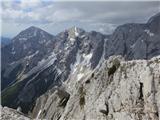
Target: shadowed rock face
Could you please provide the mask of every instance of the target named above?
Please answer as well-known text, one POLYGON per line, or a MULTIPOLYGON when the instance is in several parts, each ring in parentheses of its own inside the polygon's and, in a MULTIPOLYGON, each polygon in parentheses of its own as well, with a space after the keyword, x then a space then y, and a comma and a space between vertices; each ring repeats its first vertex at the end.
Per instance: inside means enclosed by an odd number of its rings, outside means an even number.
POLYGON ((158 14, 154 16, 145 24, 127 24, 119 26, 111 36, 111 37, 107 42, 106 48, 106 52, 105 57, 107 58, 112 55, 121 55, 130 60, 135 59, 149 59, 155 56, 160 54, 160 47, 159 49, 160 41, 160 36, 159 32, 160 28, 160 14, 158 14))
POLYGON ((150 28, 151 32, 159 34, 160 32, 160 13, 157 14, 149 19, 147 23, 148 27, 150 28))
MULTIPOLYGON (((76 91, 79 85, 78 84, 85 80, 87 84, 89 84, 100 76, 107 81, 102 81, 99 83, 95 82, 90 90, 93 95, 96 91, 95 96, 98 100, 101 93, 97 91, 106 90, 102 88, 107 86, 113 82, 111 81, 116 81, 122 77, 127 78, 127 73, 114 79, 114 73, 119 73, 123 72, 123 68, 118 72, 119 67, 115 66, 111 66, 102 70, 106 70, 112 68, 111 72, 99 71, 99 76, 92 75, 93 78, 87 79, 90 73, 97 74, 93 72, 98 69, 102 69, 104 64, 105 60, 114 55, 116 56, 121 55, 127 60, 142 59, 149 59, 160 54, 159 16, 159 15, 154 16, 145 24, 134 24, 136 23, 122 25, 118 27, 112 35, 104 35, 95 31, 87 32, 77 27, 73 27, 62 32, 55 36, 52 35, 36 27, 31 27, 21 32, 15 37, 12 39, 12 43, 2 48, 2 90, 2 105, 14 108, 21 107, 23 112, 26 113, 33 111, 34 115, 33 116, 48 118, 62 118, 68 114, 69 110, 75 110, 73 113, 73 119, 76 111, 80 111, 86 105, 91 108, 86 100, 85 91, 89 88, 84 86, 84 91, 79 95, 76 91), (49 100, 52 105, 52 99, 55 99, 54 106, 58 104, 57 99, 61 102, 62 106, 48 110, 47 114, 45 109, 43 116, 40 109, 33 105, 39 104, 37 103, 49 106, 48 103, 38 103, 35 101, 39 99, 48 100, 48 91, 52 91, 49 95, 56 94, 51 90, 56 86, 61 87, 65 81, 66 85, 65 94, 70 97, 62 99, 57 95, 53 95, 53 98, 49 100), (81 99, 81 102, 73 100, 78 99, 78 95, 81 99), (50 110, 54 110, 56 115, 52 114, 50 110), (83 103, 82 106, 78 107, 78 103, 83 103), (67 104, 72 105, 67 109, 67 104), (108 77, 106 73, 111 73, 108 77), (72 106, 76 105, 77 109, 72 106), (68 103, 69 101, 74 103, 68 103)), ((138 81, 143 84, 135 84, 141 86, 139 92, 142 93, 138 98, 144 99, 143 87, 145 83, 138 81)), ((101 110, 104 113, 110 114, 110 103, 105 103, 106 108, 101 110)), ((86 118, 86 115, 79 113, 85 118, 86 118)), ((90 92, 87 99, 90 100, 90 92)), ((143 65, 142 69, 147 66, 143 65)), ((138 74, 135 72, 134 77, 138 74)), ((139 65, 138 61, 134 61, 139 65)), ((95 115, 99 116, 99 112, 95 115)), ((139 77, 143 77, 140 74, 139 77)), ((100 81, 100 78, 97 80, 100 81)), ((131 86, 136 88, 135 86, 131 86)), ((113 108, 113 112, 115 108, 113 108)))
POLYGON ((31 110, 37 97, 43 94, 48 90, 55 86, 59 86, 67 79, 69 74, 73 71, 75 65, 80 63, 87 67, 91 67, 94 69, 98 64, 100 60, 103 53, 103 43, 105 36, 100 33, 94 32, 86 32, 79 28, 74 27, 69 29, 62 32, 56 36, 53 36, 38 28, 34 27, 31 27, 19 33, 14 39, 13 37, 12 43, 2 49, 2 58, 3 56, 2 63, 4 64, 2 68, 2 90, 3 88, 2 95, 2 105, 8 106, 14 108, 21 106, 22 112, 26 113, 31 110), (12 98, 12 101, 8 100, 12 98))

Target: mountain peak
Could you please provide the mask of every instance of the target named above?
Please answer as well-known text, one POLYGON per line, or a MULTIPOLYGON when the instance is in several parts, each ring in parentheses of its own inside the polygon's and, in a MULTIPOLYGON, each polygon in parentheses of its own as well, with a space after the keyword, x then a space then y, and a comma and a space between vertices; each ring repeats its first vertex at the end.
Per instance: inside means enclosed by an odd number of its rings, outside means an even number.
POLYGON ((26 29, 22 31, 27 31, 28 33, 28 31, 32 32, 36 30, 37 31, 43 31, 43 30, 39 28, 34 26, 31 26, 26 29))
POLYGON ((34 26, 32 26, 28 28, 19 33, 18 36, 28 36, 26 35, 31 36, 36 36, 38 31, 44 31, 39 28, 34 26))
POLYGON ((31 26, 26 29, 20 32, 14 39, 18 39, 17 38, 19 39, 20 37, 20 40, 28 40, 26 39, 30 38, 38 36, 41 36, 43 39, 45 36, 49 36, 51 38, 54 36, 50 34, 43 30, 39 28, 34 26, 31 26))
POLYGON ((31 26, 28 28, 33 29, 41 29, 35 26, 31 26))
POLYGON ((147 23, 149 28, 152 33, 155 33, 159 34, 160 32, 160 12, 150 18, 147 23))
POLYGON ((79 32, 80 31, 85 31, 83 29, 75 26, 73 26, 69 28, 68 31, 70 31, 70 30, 79 32))
POLYGON ((69 36, 76 37, 80 35, 85 32, 84 30, 75 26, 72 27, 66 30, 68 32, 69 36))
POLYGON ((147 23, 151 23, 155 20, 158 19, 159 21, 160 17, 160 12, 156 14, 149 19, 147 23))

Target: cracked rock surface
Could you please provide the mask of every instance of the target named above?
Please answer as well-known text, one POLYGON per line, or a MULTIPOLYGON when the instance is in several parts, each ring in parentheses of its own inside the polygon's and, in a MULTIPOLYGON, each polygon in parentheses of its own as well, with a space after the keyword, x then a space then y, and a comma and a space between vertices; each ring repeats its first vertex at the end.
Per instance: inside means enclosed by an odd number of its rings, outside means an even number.
POLYGON ((0 106, 1 114, 0 119, 3 120, 30 120, 32 119, 26 116, 22 113, 18 111, 16 111, 16 110, 11 108, 5 107, 0 106))
MULTIPOLYGON (((47 115, 40 118, 54 118, 54 120, 73 120, 71 119, 78 120, 159 120, 160 108, 160 57, 156 57, 149 60, 138 60, 126 61, 120 56, 113 56, 103 63, 94 71, 92 71, 84 77, 79 81, 76 80, 73 74, 63 85, 63 89, 65 89, 64 96, 70 95, 68 102, 67 100, 65 106, 58 106, 60 99, 60 97, 57 98, 56 92, 50 93, 49 97, 42 96, 37 100, 37 104, 40 104, 49 107, 40 107, 43 111, 45 108, 47 115), (51 102, 47 102, 39 103, 46 98, 48 101, 55 100, 51 102), (113 70, 110 75, 108 74, 110 70, 113 70), (111 69, 115 66, 115 70, 111 69), (48 113, 53 113, 49 115, 48 113)), ((38 106, 34 108, 38 111, 38 106)))

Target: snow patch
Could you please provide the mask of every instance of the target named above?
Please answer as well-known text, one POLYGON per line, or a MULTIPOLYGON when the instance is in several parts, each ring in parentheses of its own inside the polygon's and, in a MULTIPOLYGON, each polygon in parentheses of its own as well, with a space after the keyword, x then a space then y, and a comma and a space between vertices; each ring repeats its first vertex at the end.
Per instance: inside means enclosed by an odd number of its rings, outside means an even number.
POLYGON ((58 68, 56 66, 56 68, 58 75, 62 74, 62 71, 58 68))
POLYGON ((79 71, 83 71, 84 68, 82 67, 86 66, 89 67, 90 65, 90 60, 92 57, 92 53, 85 55, 87 54, 82 54, 82 56, 78 50, 76 57, 76 62, 75 63, 70 65, 71 73, 73 74, 77 72, 77 71, 79 67, 79 71))
POLYGON ((73 42, 76 40, 74 38, 70 38, 70 41, 73 42))
POLYGON ((69 44, 67 43, 64 49, 66 50, 69 49, 69 44))
POLYGON ((92 57, 92 53, 89 54, 85 55, 87 54, 83 54, 84 62, 88 64, 89 64, 90 60, 92 57))
POLYGON ((11 54, 15 54, 16 52, 15 53, 15 48, 13 46, 12 49, 11 54))
POLYGON ((86 46, 90 43, 85 42, 84 41, 84 46, 86 46))
POLYGON ((37 30, 34 30, 34 36, 38 35, 37 34, 37 30))
POLYGON ((44 40, 39 41, 39 44, 42 44, 46 42, 45 38, 44 40))
POLYGON ((30 59, 35 56, 35 55, 39 53, 39 51, 36 51, 36 52, 29 56, 26 56, 26 59, 30 59))
POLYGON ((50 40, 46 42, 46 45, 48 45, 52 42, 50 40))
POLYGON ((91 63, 90 65, 90 60, 92 57, 92 52, 91 52, 88 54, 84 54, 83 52, 83 55, 79 49, 76 56, 76 60, 75 63, 70 65, 71 72, 70 77, 76 79, 78 82, 80 80, 86 75, 90 72, 90 67, 91 63))
POLYGON ((16 63, 16 61, 13 62, 8 65, 12 65, 16 63))
POLYGON ((42 111, 41 109, 40 109, 36 118, 37 119, 38 119, 42 111))
POLYGON ((10 53, 14 55, 14 54, 17 52, 13 51, 10 53))
POLYGON ((80 38, 85 38, 86 36, 87 35, 84 35, 80 36, 80 38))
POLYGON ((77 80, 79 81, 84 75, 84 73, 79 73, 77 76, 77 80))
POLYGON ((150 37, 154 36, 154 33, 151 33, 150 30, 146 29, 144 30, 150 37))
POLYGON ((132 44, 130 48, 134 48, 136 44, 135 42, 133 45, 132 44))
POLYGON ((76 37, 80 35, 79 34, 77 30, 77 27, 75 27, 75 35, 76 37))
POLYGON ((40 66, 44 64, 44 63, 49 64, 49 65, 55 61, 55 53, 53 51, 50 56, 46 59, 42 59, 42 60, 38 62, 38 66, 39 64, 40 66), (48 62, 47 63, 47 61, 48 61, 48 62))
POLYGON ((83 67, 81 65, 80 72, 84 71, 83 70, 83 67))
POLYGON ((53 64, 57 58, 56 59, 56 55, 53 51, 50 56, 46 59, 42 59, 42 60, 38 62, 37 66, 36 66, 33 68, 27 73, 22 77, 25 78, 33 74, 33 73, 37 73, 35 72, 43 70, 47 68, 53 64))
POLYGON ((72 74, 76 72, 79 64, 80 64, 81 60, 81 57, 79 52, 78 50, 76 57, 76 62, 75 63, 70 65, 71 72, 72 74))
POLYGON ((26 41, 28 39, 26 38, 19 38, 20 41, 26 41))

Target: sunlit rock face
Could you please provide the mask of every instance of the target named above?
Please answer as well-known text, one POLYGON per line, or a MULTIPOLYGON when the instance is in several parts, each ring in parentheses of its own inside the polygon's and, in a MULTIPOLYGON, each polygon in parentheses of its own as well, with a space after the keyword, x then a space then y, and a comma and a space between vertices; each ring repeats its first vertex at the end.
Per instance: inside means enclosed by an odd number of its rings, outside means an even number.
POLYGON ((0 106, 1 114, 0 119, 3 120, 30 120, 32 119, 28 117, 19 111, 16 110, 11 108, 5 107, 0 106))
POLYGON ((64 97, 59 97, 57 93, 59 89, 55 88, 52 92, 50 91, 46 94, 37 99, 37 106, 33 109, 36 111, 40 111, 33 115, 45 119, 51 118, 63 120, 66 119, 66 120, 75 119, 77 120, 82 119, 88 120, 92 119, 96 120, 100 119, 103 120, 107 119, 112 120, 131 120, 129 119, 137 120, 141 119, 142 120, 150 119, 154 120, 158 120, 160 111, 159 109, 160 105, 159 99, 160 99, 160 68, 160 57, 156 57, 148 61, 144 60, 139 60, 125 61, 123 57, 112 56, 106 61, 93 71, 90 71, 79 80, 75 76, 77 75, 71 75, 67 81, 63 85, 61 88, 64 92, 61 95, 64 97), (60 106, 61 101, 65 101, 65 106, 60 106), (69 95, 71 97, 65 97, 69 95))

